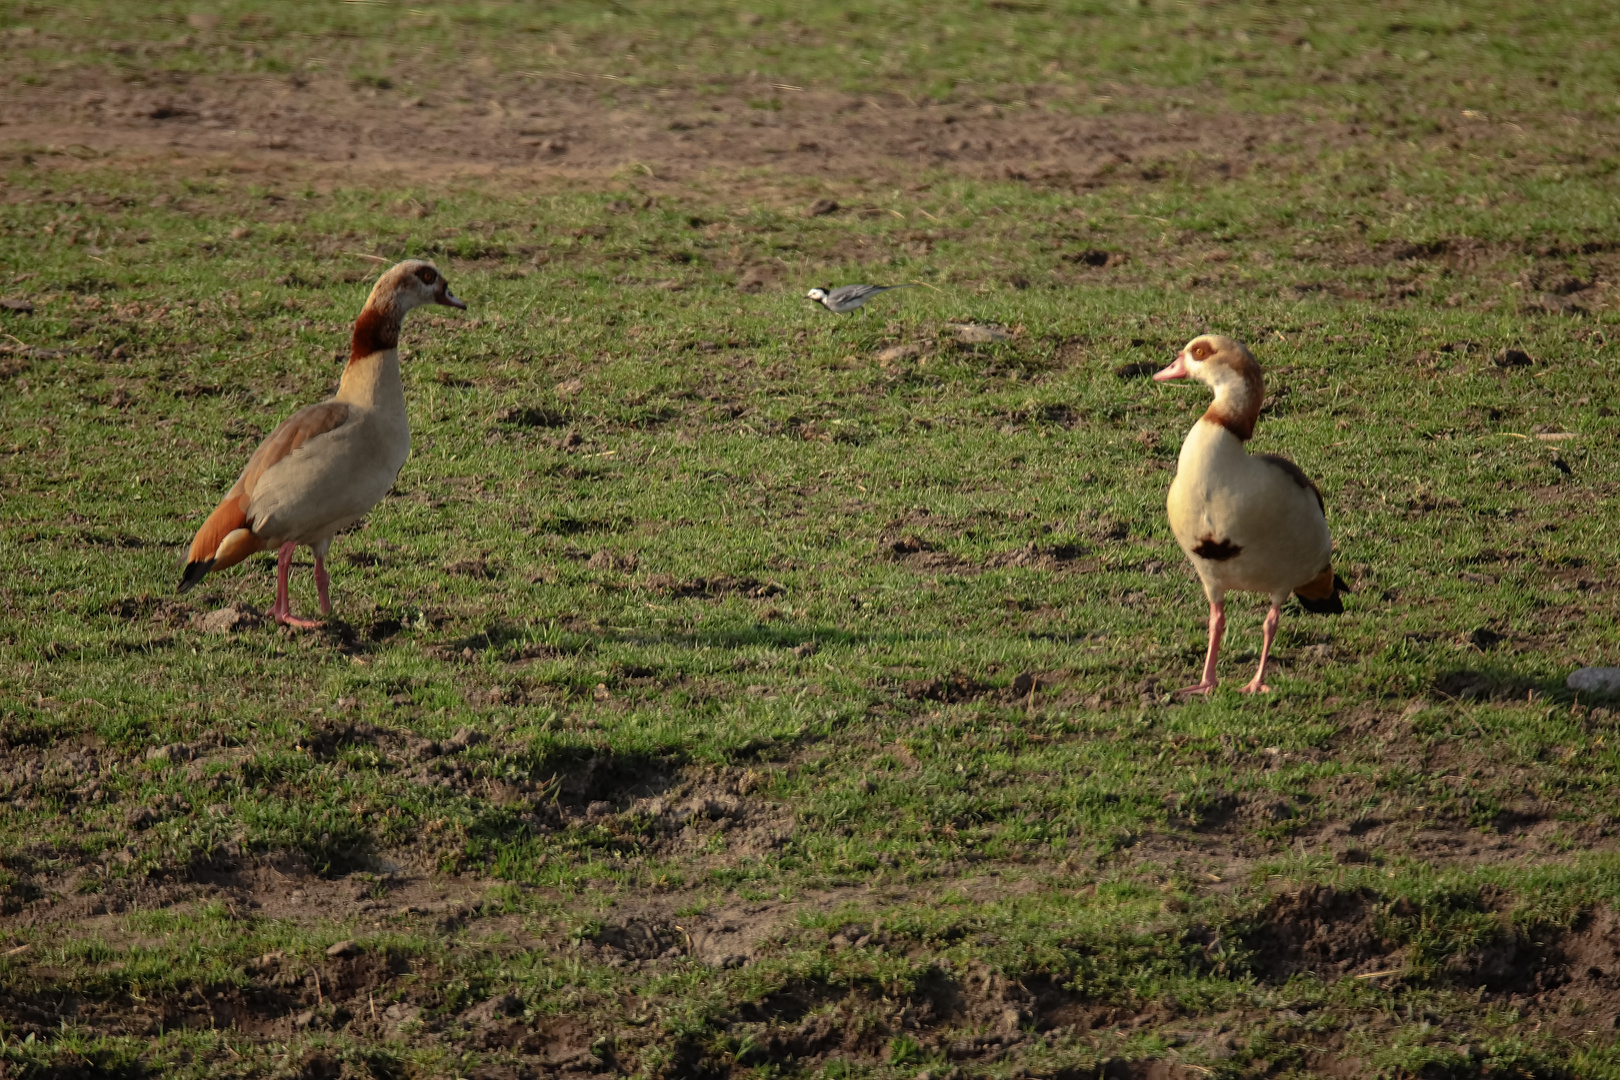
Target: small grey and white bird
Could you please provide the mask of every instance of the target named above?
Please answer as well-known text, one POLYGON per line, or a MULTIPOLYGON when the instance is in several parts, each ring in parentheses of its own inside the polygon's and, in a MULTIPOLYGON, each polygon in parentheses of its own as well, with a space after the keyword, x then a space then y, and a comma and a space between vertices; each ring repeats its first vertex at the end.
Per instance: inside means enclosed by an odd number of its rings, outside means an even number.
POLYGON ((807 298, 821 304, 831 312, 841 314, 861 308, 868 300, 877 294, 895 289, 915 287, 913 283, 893 286, 881 286, 862 284, 852 284, 839 287, 813 288, 808 291, 807 298))

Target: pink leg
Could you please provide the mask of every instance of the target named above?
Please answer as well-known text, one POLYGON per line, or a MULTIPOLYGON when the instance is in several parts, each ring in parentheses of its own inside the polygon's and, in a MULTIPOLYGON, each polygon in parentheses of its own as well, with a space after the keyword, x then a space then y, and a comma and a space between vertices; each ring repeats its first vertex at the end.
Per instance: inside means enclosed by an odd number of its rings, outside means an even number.
POLYGON ((318 593, 320 608, 323 615, 329 616, 331 612, 331 605, 329 591, 329 576, 324 566, 324 560, 321 554, 315 554, 315 562, 314 575, 318 593))
POLYGON ((286 542, 278 551, 277 597, 271 613, 276 622, 295 628, 309 629, 318 627, 320 622, 295 618, 291 612, 290 598, 288 584, 291 562, 296 545, 292 542, 286 542))
POLYGON ((1213 691, 1217 685, 1216 671, 1218 654, 1225 628, 1224 603, 1211 602, 1208 629, 1208 648, 1201 682, 1177 691, 1178 696, 1187 696, 1207 694, 1213 691))
POLYGON ((1266 615, 1263 625, 1263 642, 1259 668, 1251 681, 1240 690, 1245 693, 1269 693, 1272 689, 1264 681, 1270 651, 1280 620, 1280 607, 1274 603, 1266 615))

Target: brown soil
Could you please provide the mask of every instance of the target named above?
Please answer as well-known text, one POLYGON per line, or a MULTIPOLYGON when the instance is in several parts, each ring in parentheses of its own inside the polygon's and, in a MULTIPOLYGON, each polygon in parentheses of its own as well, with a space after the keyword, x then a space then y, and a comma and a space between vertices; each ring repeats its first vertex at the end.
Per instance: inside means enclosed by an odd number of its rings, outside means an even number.
MULTIPOLYGON (((1574 1036, 1592 1029, 1608 1031, 1620 1026, 1620 917, 1605 907, 1589 913, 1570 930, 1504 925, 1496 938, 1477 950, 1451 955, 1436 973, 1413 972, 1407 950, 1390 939, 1392 926, 1416 912, 1405 899, 1383 900, 1364 890, 1341 891, 1327 886, 1312 886, 1274 899, 1261 914, 1244 940, 1251 951, 1251 969, 1263 981, 1279 984, 1303 973, 1329 982, 1341 978, 1380 979, 1410 978, 1473 992, 1484 1002, 1499 1002, 1535 1018, 1535 1022, 1574 1036)), ((1492 895, 1486 889, 1481 896, 1488 903, 1492 895)))
MULTIPOLYGON (((348 163, 373 175, 380 169, 406 176, 513 170, 565 179, 592 180, 632 166, 645 178, 679 183, 707 173, 766 169, 851 190, 863 181, 886 182, 936 171, 1084 188, 1116 177, 1162 176, 1164 160, 1197 158, 1224 177, 1249 169, 1259 150, 1282 136, 1320 141, 1329 126, 1279 118, 1169 114, 1144 95, 1145 115, 1079 118, 1044 109, 928 104, 822 92, 783 94, 778 111, 750 107, 750 94, 624 93, 612 98, 580 85, 521 83, 489 88, 474 102, 359 92, 332 76, 286 78, 203 76, 153 86, 90 69, 55 76, 50 87, 13 86, 0 113, 6 141, 85 148, 97 152, 227 155, 250 169, 273 169, 278 162, 348 163)), ((844 211, 830 200, 813 206, 815 214, 844 211)))

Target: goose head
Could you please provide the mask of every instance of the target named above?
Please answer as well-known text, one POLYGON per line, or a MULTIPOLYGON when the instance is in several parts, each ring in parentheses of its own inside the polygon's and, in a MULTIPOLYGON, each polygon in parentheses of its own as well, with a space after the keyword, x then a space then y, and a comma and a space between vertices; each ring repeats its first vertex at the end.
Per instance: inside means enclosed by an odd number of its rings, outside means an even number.
POLYGON ((432 263, 420 260, 407 260, 397 264, 382 274, 372 291, 366 306, 391 310, 401 315, 416 307, 436 304, 466 310, 466 304, 451 292, 446 278, 432 263))
POLYGON ((1163 382, 1186 378, 1196 379, 1213 389, 1215 400, 1204 418, 1222 425, 1244 442, 1252 437, 1255 422, 1264 398, 1264 387, 1261 369, 1245 346, 1237 340, 1216 334, 1205 334, 1190 340, 1170 364, 1153 376, 1155 381, 1163 382))

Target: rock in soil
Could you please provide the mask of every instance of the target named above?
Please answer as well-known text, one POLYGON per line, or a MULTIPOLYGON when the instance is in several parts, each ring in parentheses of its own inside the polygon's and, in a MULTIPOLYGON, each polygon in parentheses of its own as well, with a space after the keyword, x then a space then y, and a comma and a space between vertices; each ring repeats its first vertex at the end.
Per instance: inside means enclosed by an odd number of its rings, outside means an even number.
POLYGON ((1582 692, 1609 695, 1620 693, 1620 667, 1587 667, 1576 670, 1567 677, 1566 684, 1570 689, 1582 692))

